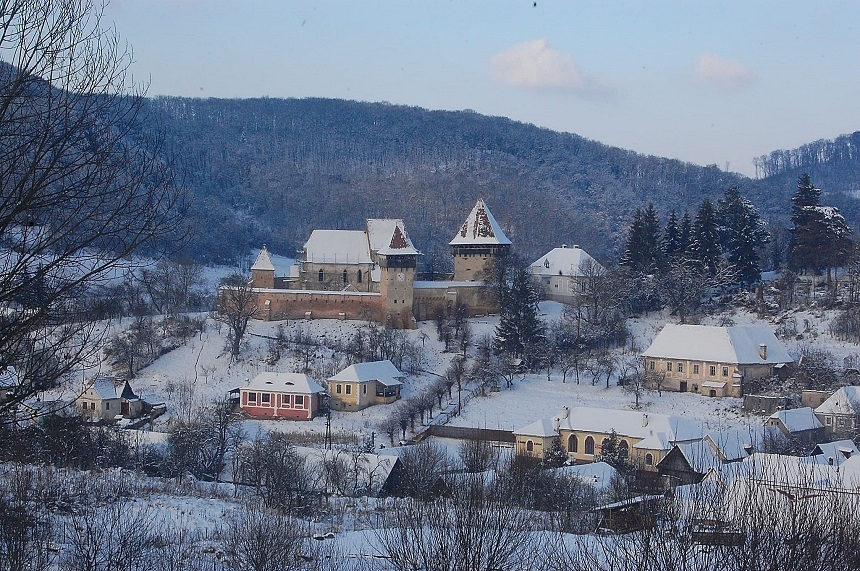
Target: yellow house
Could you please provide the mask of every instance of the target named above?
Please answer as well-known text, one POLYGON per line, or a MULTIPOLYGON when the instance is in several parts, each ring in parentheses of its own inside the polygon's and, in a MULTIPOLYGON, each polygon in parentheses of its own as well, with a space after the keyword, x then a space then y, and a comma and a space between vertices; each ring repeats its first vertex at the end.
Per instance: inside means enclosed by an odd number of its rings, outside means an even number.
POLYGON ((676 444, 699 441, 703 438, 703 431, 699 425, 683 418, 654 413, 581 407, 563 407, 561 415, 538 421, 515 431, 517 455, 544 459, 555 437, 574 463, 591 463, 599 456, 604 445, 614 432, 619 441, 619 445, 634 466, 641 470, 656 472, 656 465, 676 444))
POLYGON ((646 375, 663 389, 681 392, 689 391, 712 397, 744 397, 744 382, 773 376, 782 368, 794 362, 792 358, 770 328, 762 326, 736 326, 728 327, 666 324, 643 355, 646 375))
POLYGON ((334 410, 349 411, 355 411, 363 409, 375 404, 389 404, 398 400, 405 375, 396 368, 390 360, 354 364, 328 379, 329 406, 334 410))

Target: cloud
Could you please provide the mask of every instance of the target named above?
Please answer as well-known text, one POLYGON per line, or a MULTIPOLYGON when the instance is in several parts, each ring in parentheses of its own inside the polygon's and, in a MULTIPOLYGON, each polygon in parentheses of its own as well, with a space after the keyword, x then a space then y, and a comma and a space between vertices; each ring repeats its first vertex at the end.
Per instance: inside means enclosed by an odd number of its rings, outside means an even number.
POLYGON ((588 92, 602 90, 603 86, 583 73, 570 55, 550 47, 544 38, 531 41, 519 43, 492 57, 490 61, 491 70, 496 80, 506 84, 520 87, 561 89, 579 92, 588 92))
POLYGON ((709 53, 704 53, 698 59, 694 67, 694 77, 697 83, 727 88, 733 88, 742 87, 754 83, 758 78, 754 72, 739 62, 728 60, 709 53))

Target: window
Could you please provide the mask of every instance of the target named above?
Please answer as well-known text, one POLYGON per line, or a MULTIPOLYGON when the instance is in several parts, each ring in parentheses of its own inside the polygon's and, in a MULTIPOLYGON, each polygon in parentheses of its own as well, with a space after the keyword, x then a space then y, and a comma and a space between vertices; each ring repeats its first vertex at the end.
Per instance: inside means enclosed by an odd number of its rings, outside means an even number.
POLYGON ((248 394, 247 392, 248 398, 249 399, 247 399, 249 403, 256 403, 257 399, 257 394, 253 392, 249 392, 248 394))
POLYGON ((656 362, 652 360, 653 361, 649 361, 649 370, 654 371, 655 369, 656 362))
POLYGON ((700 367, 698 364, 694 364, 693 367, 693 373, 697 375, 698 375, 700 371, 700 367))
POLYGON ((837 426, 840 427, 844 427, 845 425, 845 419, 840 417, 840 418, 837 419, 837 426))
POLYGON ((722 367, 722 375, 723 377, 727 377, 729 372, 729 368, 727 367, 722 367))
POLYGON ((673 369, 672 362, 667 362, 666 367, 667 372, 672 372, 673 369))
POLYGON ((526 443, 526 448, 527 452, 532 452, 534 448, 534 445, 532 441, 530 440, 529 439, 526 443))
POLYGON ((342 392, 342 385, 340 384, 336 384, 336 394, 341 394, 342 392))
POLYGON ((110 404, 111 403, 107 402, 105 404, 105 410, 109 410, 110 406, 110 404))
POLYGON ((322 269, 320 269, 318 273, 318 280, 319 282, 323 282, 324 280, 324 273, 322 269))
POLYGON ((588 436, 585 441, 585 454, 594 455, 594 447, 595 449, 594 439, 590 436, 588 436))
POLYGON ((367 393, 367 384, 364 384, 362 387, 362 393, 365 394, 367 393))
POLYGON ((294 395, 294 403, 296 407, 304 406, 304 396, 302 395, 294 395))
POLYGON ((628 458, 629 452, 629 443, 625 440, 621 440, 619 444, 619 455, 624 459, 628 458))
POLYGON ((829 415, 826 419, 826 424, 828 425, 832 425, 832 417, 829 417, 829 415))
POLYGON ((645 455, 645 464, 649 466, 653 465, 653 455, 649 453, 645 455))
POLYGON ((349 395, 351 392, 352 385, 345 385, 345 393, 349 395))
POLYGON ((264 393, 262 394, 261 395, 261 403, 264 404, 269 404, 270 402, 270 397, 271 397, 270 393, 264 393))
POLYGON ((710 376, 716 376, 716 366, 713 366, 713 365, 709 367, 709 370, 710 376))
POLYGON ((342 280, 344 284, 348 283, 348 278, 347 271, 344 269, 342 273, 342 280))
POLYGON ((362 270, 359 269, 357 272, 357 283, 362 283, 362 270))
POLYGON ((281 406, 285 407, 289 407, 290 405, 290 395, 286 394, 282 395, 281 406))
POLYGON ((683 363, 679 362, 677 364, 677 372, 682 373, 683 373, 683 363))
POLYGON ((568 442, 568 452, 573 453, 578 452, 578 438, 574 435, 570 435, 568 442))

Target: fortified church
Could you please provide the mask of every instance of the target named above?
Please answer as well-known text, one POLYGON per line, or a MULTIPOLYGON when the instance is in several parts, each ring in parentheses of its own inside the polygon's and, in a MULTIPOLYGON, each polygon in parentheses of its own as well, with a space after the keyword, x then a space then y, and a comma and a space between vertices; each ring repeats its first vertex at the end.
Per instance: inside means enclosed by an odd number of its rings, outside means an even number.
POLYGON ((277 276, 267 249, 264 245, 251 269, 251 286, 256 296, 257 317, 266 320, 314 318, 368 319, 400 328, 414 328, 416 320, 429 319, 460 304, 466 307, 470 316, 498 311, 498 304, 484 293, 483 272, 488 261, 509 254, 511 244, 482 199, 478 199, 459 231, 449 243, 454 257, 454 273, 446 280, 423 281, 416 273, 419 253, 408 236, 402 219, 366 219, 365 230, 314 230, 304 246, 298 263, 291 267, 288 276, 277 276))

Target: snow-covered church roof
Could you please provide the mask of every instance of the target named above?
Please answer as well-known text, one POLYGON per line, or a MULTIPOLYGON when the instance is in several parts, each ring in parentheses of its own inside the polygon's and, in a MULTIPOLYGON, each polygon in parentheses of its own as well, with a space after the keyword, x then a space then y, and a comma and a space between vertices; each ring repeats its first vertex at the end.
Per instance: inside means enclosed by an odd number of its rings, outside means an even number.
POLYGON ((264 244, 255 262, 251 268, 252 271, 257 270, 274 271, 275 269, 274 265, 268 252, 265 244, 264 244))
POLYGON ((506 236, 481 197, 479 198, 461 228, 448 245, 511 245, 511 241, 506 236))
POLYGON ((566 246, 555 248, 531 264, 531 270, 534 275, 553 276, 559 275, 572 276, 582 275, 580 268, 584 262, 591 261, 600 266, 590 255, 579 247, 575 245, 571 248, 566 246))
POLYGON ((785 347, 768 327, 750 325, 726 327, 713 326, 666 324, 642 356, 649 357, 704 361, 739 364, 777 364, 794 362, 785 347))
POLYGON ((314 230, 304 246, 305 256, 305 261, 313 263, 370 264, 372 263, 366 232, 351 230, 314 230))
POLYGON ((368 239, 371 251, 384 255, 419 254, 406 233, 403 219, 367 219, 366 222, 368 239))

